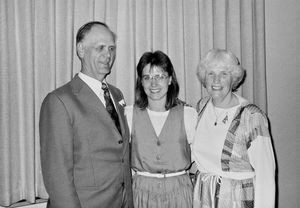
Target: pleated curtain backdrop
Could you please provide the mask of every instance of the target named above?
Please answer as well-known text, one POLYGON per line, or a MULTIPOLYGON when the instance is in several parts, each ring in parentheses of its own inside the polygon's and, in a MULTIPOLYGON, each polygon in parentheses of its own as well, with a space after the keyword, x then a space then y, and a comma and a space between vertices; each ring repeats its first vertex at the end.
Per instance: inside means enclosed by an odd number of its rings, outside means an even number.
POLYGON ((211 48, 226 48, 232 50, 239 58, 243 66, 247 71, 246 84, 237 92, 266 110, 265 44, 264 33, 264 0, 66 0, 62 1, 54 0, 0 0, 0 99, 0 205, 5 206, 24 200, 34 204, 37 198, 47 198, 47 194, 44 188, 40 167, 38 122, 41 103, 47 93, 64 84, 80 71, 80 63, 76 55, 75 46, 75 36, 79 27, 88 21, 94 20, 106 22, 117 35, 117 55, 114 67, 108 81, 117 86, 122 90, 128 104, 132 104, 134 99, 134 88, 136 76, 135 69, 138 60, 145 51, 153 50, 161 50, 168 54, 175 68, 180 86, 180 98, 193 105, 206 93, 197 79, 196 70, 200 58, 211 48))

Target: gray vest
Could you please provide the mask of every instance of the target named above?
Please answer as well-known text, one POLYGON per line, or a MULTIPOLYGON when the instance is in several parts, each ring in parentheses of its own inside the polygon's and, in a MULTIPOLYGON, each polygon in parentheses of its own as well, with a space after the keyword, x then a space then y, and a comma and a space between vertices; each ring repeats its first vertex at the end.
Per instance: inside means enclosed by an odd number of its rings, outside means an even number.
POLYGON ((191 156, 190 145, 188 144, 184 121, 184 106, 177 106, 170 109, 170 111, 159 136, 157 136, 153 127, 147 111, 134 107, 133 112, 131 143, 132 147, 131 154, 132 152, 131 159, 132 168, 138 171, 144 171, 152 173, 169 173, 181 171, 186 169, 190 166, 191 160, 191 156))

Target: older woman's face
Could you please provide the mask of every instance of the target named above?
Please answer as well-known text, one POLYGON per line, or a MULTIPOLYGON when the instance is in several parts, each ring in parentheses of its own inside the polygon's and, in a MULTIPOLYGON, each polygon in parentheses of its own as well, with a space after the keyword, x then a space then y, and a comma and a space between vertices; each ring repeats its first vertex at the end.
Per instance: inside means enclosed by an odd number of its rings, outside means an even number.
POLYGON ((206 74, 205 78, 206 84, 206 88, 209 95, 214 99, 219 99, 223 100, 229 95, 232 93, 232 84, 233 80, 230 71, 228 70, 224 67, 213 67, 206 70, 206 74))

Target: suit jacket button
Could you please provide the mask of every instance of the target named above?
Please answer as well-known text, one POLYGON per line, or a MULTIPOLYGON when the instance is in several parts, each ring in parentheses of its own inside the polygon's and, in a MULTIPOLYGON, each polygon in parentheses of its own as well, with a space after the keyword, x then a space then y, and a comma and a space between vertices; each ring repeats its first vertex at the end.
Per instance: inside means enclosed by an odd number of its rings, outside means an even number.
POLYGON ((124 159, 122 159, 121 162, 124 163, 124 159))
POLYGON ((124 183, 123 181, 121 184, 121 185, 123 188, 125 184, 124 183))
POLYGON ((118 143, 121 144, 123 143, 123 140, 119 140, 118 143))

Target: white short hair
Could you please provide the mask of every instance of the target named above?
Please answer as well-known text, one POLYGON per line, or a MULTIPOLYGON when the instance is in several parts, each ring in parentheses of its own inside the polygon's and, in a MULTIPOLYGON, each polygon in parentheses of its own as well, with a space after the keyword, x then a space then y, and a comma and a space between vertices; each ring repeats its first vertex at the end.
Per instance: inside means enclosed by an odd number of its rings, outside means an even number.
POLYGON ((242 68, 238 59, 231 51, 223 49, 212 49, 208 51, 204 57, 200 62, 197 72, 198 77, 203 86, 206 87, 206 78, 205 80, 207 68, 208 69, 214 67, 220 67, 225 69, 231 72, 231 77, 233 78, 233 82, 232 89, 234 91, 239 87, 245 75, 245 70, 242 68))

